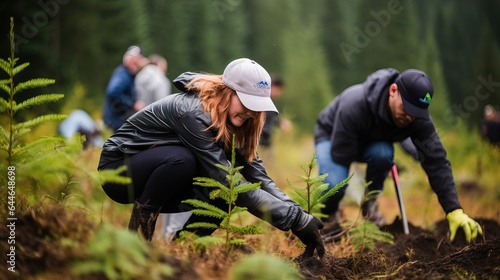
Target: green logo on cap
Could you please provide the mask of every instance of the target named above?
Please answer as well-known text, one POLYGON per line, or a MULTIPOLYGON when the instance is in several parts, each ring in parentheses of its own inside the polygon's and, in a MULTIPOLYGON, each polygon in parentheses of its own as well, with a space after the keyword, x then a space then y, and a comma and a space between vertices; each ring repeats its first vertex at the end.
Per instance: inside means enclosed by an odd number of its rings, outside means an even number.
POLYGON ((429 92, 428 91, 423 99, 421 98, 419 98, 419 101, 426 104, 430 104, 430 103, 432 99, 432 98, 429 92))

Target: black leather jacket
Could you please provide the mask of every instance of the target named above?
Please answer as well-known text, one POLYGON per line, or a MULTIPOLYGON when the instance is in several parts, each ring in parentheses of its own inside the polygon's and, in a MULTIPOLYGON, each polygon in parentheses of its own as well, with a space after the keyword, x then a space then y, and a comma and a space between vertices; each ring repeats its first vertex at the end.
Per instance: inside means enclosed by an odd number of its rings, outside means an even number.
MULTIPOLYGON (((170 95, 146 107, 128 119, 105 143, 102 151, 98 169, 103 169, 107 164, 122 159, 126 156, 135 154, 155 146, 170 145, 181 145, 187 147, 196 157, 200 166, 199 175, 209 177, 221 182, 226 182, 226 172, 214 165, 216 164, 229 165, 230 154, 226 154, 221 144, 212 141, 217 131, 207 129, 212 122, 209 114, 203 111, 201 101, 194 92, 184 92, 170 95)), ((249 212, 261 218, 265 216, 264 209, 269 209, 271 214, 271 224, 282 230, 289 230, 295 221, 301 207, 278 188, 272 179, 268 176, 261 160, 257 159, 248 164, 237 148, 236 153, 236 165, 245 167, 240 171, 246 180, 253 183, 262 182, 260 189, 240 194, 236 203, 240 206, 247 207, 249 212)), ((184 86, 197 74, 188 72, 181 75, 174 81, 174 85, 184 91, 184 86)))

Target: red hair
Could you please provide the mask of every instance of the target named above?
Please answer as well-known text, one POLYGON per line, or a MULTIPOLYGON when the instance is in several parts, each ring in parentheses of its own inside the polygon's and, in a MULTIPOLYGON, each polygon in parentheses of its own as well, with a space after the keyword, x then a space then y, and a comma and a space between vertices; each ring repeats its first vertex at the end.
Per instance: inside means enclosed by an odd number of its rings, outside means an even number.
POLYGON ((248 163, 252 161, 257 157, 257 149, 260 137, 265 121, 265 112, 257 112, 256 117, 248 119, 239 127, 228 126, 228 112, 232 95, 237 94, 234 90, 226 86, 222 81, 222 75, 203 75, 197 77, 190 82, 186 87, 190 90, 195 90, 198 94, 203 106, 203 110, 209 113, 211 117, 212 123, 208 129, 217 129, 217 134, 214 140, 216 142, 222 141, 225 151, 230 153, 232 145, 232 134, 235 134, 236 148, 240 149, 248 163))

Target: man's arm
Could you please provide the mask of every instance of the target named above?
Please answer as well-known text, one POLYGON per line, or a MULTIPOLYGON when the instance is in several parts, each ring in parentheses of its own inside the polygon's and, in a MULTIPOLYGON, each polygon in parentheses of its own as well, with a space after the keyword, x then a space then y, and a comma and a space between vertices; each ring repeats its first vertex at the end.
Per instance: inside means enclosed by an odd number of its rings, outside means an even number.
POLYGON ((419 128, 419 132, 416 136, 412 136, 413 142, 417 148, 419 160, 428 177, 431 187, 438 197, 440 204, 445 212, 448 213, 456 209, 462 208, 457 195, 455 183, 452 172, 451 164, 447 157, 446 151, 435 130, 434 126, 431 121, 422 121, 419 128))

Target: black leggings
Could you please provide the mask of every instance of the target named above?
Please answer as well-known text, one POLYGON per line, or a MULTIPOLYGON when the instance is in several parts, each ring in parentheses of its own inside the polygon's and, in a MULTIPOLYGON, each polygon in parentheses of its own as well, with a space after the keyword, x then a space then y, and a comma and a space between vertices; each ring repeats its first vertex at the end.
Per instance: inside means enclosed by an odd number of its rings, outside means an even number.
POLYGON ((187 211, 186 206, 181 205, 180 201, 194 196, 193 191, 193 179, 196 173, 196 159, 192 152, 186 148, 181 146, 159 146, 141 152, 119 161, 113 162, 101 169, 115 169, 123 165, 127 165, 127 172, 123 174, 132 178, 132 185, 126 185, 111 183, 107 183, 103 185, 103 189, 110 198, 119 203, 125 204, 132 203, 136 200, 142 204, 147 204, 156 207, 162 207, 161 212, 173 212, 187 211))

